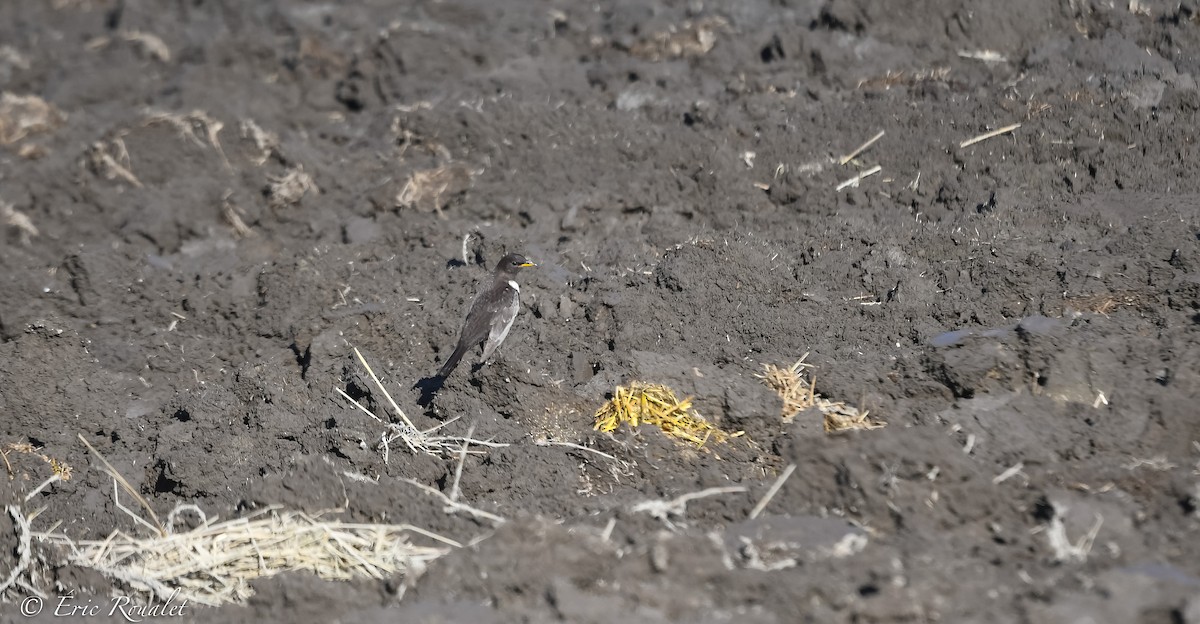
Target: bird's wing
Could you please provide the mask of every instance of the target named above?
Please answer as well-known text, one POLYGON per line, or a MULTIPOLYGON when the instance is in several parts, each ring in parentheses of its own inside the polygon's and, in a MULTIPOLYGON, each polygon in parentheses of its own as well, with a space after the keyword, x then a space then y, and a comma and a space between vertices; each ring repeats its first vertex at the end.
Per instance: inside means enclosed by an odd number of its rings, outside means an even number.
POLYGON ((520 301, 518 292, 509 287, 505 292, 510 296, 499 299, 493 314, 486 343, 483 352, 481 361, 487 361, 505 339, 511 328, 519 311, 520 301))
POLYGON ((491 330, 490 320, 494 317, 494 310, 497 306, 495 302, 488 303, 490 288, 485 288, 479 292, 473 301, 464 322, 459 342, 459 346, 466 350, 470 349, 480 344, 489 337, 491 330))

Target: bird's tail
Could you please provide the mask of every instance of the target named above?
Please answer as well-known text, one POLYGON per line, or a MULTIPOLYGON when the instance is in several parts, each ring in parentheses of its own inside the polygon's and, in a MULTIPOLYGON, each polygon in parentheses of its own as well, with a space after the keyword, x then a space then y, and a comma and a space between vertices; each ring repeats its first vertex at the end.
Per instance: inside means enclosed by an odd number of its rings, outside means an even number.
POLYGON ((448 376, 457 366, 467 351, 467 346, 460 344, 449 357, 438 372, 437 377, 444 378, 448 376))

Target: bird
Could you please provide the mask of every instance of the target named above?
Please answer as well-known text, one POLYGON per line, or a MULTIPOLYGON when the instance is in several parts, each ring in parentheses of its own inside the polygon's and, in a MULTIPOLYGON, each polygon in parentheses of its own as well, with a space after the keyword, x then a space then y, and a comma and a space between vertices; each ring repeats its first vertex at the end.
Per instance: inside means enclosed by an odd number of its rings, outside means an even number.
POLYGON ((435 378, 445 379, 457 366, 466 352, 483 342, 482 362, 486 361, 507 337, 520 308, 519 286, 516 280, 517 275, 522 269, 538 266, 520 254, 513 253, 503 256, 496 265, 490 281, 476 296, 465 319, 456 348, 442 366, 435 378))

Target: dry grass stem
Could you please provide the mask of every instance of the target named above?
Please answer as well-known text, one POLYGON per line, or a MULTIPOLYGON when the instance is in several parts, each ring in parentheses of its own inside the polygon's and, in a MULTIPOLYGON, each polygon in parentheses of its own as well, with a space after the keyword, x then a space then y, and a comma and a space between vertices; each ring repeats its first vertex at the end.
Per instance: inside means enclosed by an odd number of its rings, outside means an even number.
POLYGON ((407 427, 415 431, 416 427, 403 411, 396 403, 386 388, 381 382, 369 364, 362 355, 356 346, 353 350, 358 360, 372 380, 383 394, 396 413, 407 427))
POLYGON ((1055 515, 1048 524, 1038 528, 1045 531, 1048 544, 1056 562, 1070 562, 1081 563, 1087 560, 1095 540, 1103 523, 1103 517, 1097 513, 1095 522, 1089 530, 1073 544, 1067 536, 1061 513, 1057 509, 1055 515))
POLYGON ((153 58, 164 63, 170 62, 171 58, 171 53, 169 48, 163 40, 157 35, 140 31, 125 31, 120 36, 127 41, 137 43, 142 46, 143 50, 153 58))
POLYGON ((985 133, 964 141, 959 144, 959 148, 965 148, 985 140, 1009 133, 1021 127, 1022 123, 1016 123, 985 133))
POLYGON ((464 235, 462 240, 461 247, 461 257, 463 265, 468 265, 468 244, 474 232, 469 232, 464 235))
MULTIPOLYGON (((123 31, 116 36, 120 39, 129 42, 138 44, 143 52, 158 61, 165 63, 169 62, 171 58, 170 49, 162 39, 156 35, 139 31, 123 31)), ((84 47, 90 51, 95 51, 108 47, 114 41, 113 37, 101 36, 89 40, 84 47)))
POLYGON ((810 408, 817 408, 823 415, 825 433, 836 433, 850 430, 875 429, 887 426, 885 422, 868 416, 868 411, 840 402, 830 401, 816 392, 812 365, 805 363, 807 353, 789 367, 785 368, 770 364, 764 364, 764 372, 755 375, 779 396, 783 402, 781 413, 781 421, 786 424, 792 422, 799 413, 810 408))
POLYGON ((59 474, 53 474, 42 482, 32 490, 26 494, 22 502, 27 503, 51 485, 63 479, 59 474))
POLYGON ((87 153, 87 163, 93 172, 108 180, 121 179, 136 188, 142 188, 143 185, 133 172, 128 151, 122 138, 118 136, 110 140, 96 142, 91 145, 87 153))
POLYGON ((1016 464, 1010 467, 999 474, 992 480, 993 484, 999 484, 1021 473, 1024 467, 1023 462, 1017 462, 1016 464))
MULTIPOLYGON (((508 444, 476 439, 469 437, 435 435, 438 431, 456 421, 457 417, 424 431, 418 429, 397 404, 358 349, 354 348, 355 355, 387 402, 402 422, 397 423, 384 420, 339 388, 335 388, 336 392, 353 405, 376 421, 386 426, 387 430, 381 434, 379 447, 386 465, 390 454, 390 445, 397 440, 403 441, 413 453, 421 452, 441 457, 452 448, 467 443, 472 445, 490 448, 506 447, 508 444)), ((452 452, 462 452, 456 448, 452 452)))
POLYGON ((488 520, 498 525, 506 522, 506 519, 495 514, 452 500, 444 493, 432 487, 408 478, 402 478, 401 480, 414 486, 442 500, 445 506, 443 509, 444 513, 451 514, 461 512, 465 512, 475 517, 488 520))
POLYGON ((28 216, 14 208, 12 204, 0 200, 0 221, 17 232, 18 238, 22 245, 28 245, 32 237, 39 236, 39 231, 28 216))
POLYGON ((8 145, 20 141, 33 134, 52 131, 65 123, 68 115, 36 95, 18 95, 4 91, 0 96, 0 145, 8 145))
POLYGON ((263 129, 252 119, 243 119, 239 125, 240 137, 252 141, 258 153, 251 161, 257 166, 262 166, 273 154, 278 153, 279 145, 279 137, 263 129))
POLYGON ((612 455, 586 446, 574 443, 554 441, 545 439, 537 439, 534 443, 538 446, 561 446, 589 452, 614 461, 621 461, 612 455))
POLYGON ((10 588, 17 584, 20 577, 29 567, 32 559, 30 522, 24 515, 20 507, 16 505, 7 505, 6 509, 11 518, 14 525, 17 529, 18 535, 17 560, 4 581, 0 582, 0 597, 10 588))
MULTIPOLYGON (((414 453, 418 452, 418 446, 413 442, 420 438, 420 432, 409 425, 392 423, 381 419, 368 409, 341 389, 335 388, 336 392, 360 410, 378 422, 387 426, 392 435, 390 437, 386 431, 381 437, 380 449, 383 453, 384 461, 387 465, 390 452, 390 444, 397 439, 403 440, 414 453)), ((426 452, 432 452, 423 446, 419 450, 426 452)))
POLYGON ((838 164, 841 165, 845 165, 870 147, 885 135, 885 131, 881 130, 870 139, 848 154, 839 159, 838 164))
POLYGON ((617 523, 617 519, 614 517, 610 517, 600 535, 600 540, 607 542, 609 541, 617 523))
POLYGON ((913 86, 923 83, 943 83, 947 81, 950 71, 950 67, 941 67, 924 70, 908 71, 888 71, 882 76, 864 79, 857 84, 857 88, 879 88, 887 90, 894 86, 913 86))
POLYGON ((751 519, 757 518, 794 472, 796 468, 796 464, 789 464, 782 473, 775 481, 763 497, 750 512, 749 517, 751 519))
POLYGON ((1009 61, 1003 54, 993 50, 961 50, 957 52, 957 56, 961 58, 981 61, 987 63, 1000 63, 1009 61))
POLYGON ((837 185, 836 190, 840 192, 846 188, 857 188, 863 179, 881 172, 882 168, 879 164, 862 172, 857 175, 842 182, 837 185))
POLYGON ((463 442, 456 467, 450 495, 449 498, 452 502, 457 502, 460 492, 459 487, 466 456, 467 456, 470 442, 469 441, 474 432, 474 423, 468 429, 467 435, 463 442))
POLYGON ((142 125, 147 126, 162 124, 166 124, 176 129, 180 136, 202 149, 209 147, 213 148, 218 154, 225 168, 232 169, 219 140, 219 132, 224 128, 224 123, 212 117, 203 110, 195 110, 185 114, 172 113, 149 110, 142 125))
POLYGON ((1165 472, 1174 469, 1177 465, 1169 461, 1165 455, 1160 455, 1147 459, 1132 457, 1130 461, 1122 467, 1130 471, 1145 467, 1154 471, 1165 472))
POLYGON ((93 447, 81 433, 77 436, 85 446, 103 465, 104 469, 114 480, 114 503, 124 510, 116 498, 116 483, 120 485, 130 496, 136 500, 149 515, 153 521, 153 525, 147 524, 144 520, 132 513, 129 514, 165 537, 167 533, 166 529, 146 500, 111 464, 108 460, 93 447))
POLYGON ((686 513, 686 505, 690 501, 727 493, 739 493, 746 492, 747 488, 742 486, 711 487, 700 491, 685 494, 670 500, 656 500, 646 501, 633 505, 631 511, 647 513, 652 517, 663 522, 673 529, 675 528, 671 522, 671 518, 683 518, 686 513))
POLYGON ((234 204, 231 200, 231 196, 227 194, 222 201, 222 217, 230 226, 238 238, 250 237, 255 235, 255 231, 246 224, 241 215, 241 209, 234 204))

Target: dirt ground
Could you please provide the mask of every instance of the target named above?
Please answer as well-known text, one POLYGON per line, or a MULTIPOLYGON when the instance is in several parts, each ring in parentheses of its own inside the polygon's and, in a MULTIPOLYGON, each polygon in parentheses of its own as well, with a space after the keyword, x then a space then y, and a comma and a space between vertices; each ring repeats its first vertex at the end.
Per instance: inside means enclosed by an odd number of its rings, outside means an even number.
MULTIPOLYGON (((114 482, 80 440, 84 436, 163 518, 180 503, 228 520, 276 505, 358 523, 407 523, 461 544, 408 573, 336 582, 298 571, 255 580, 245 603, 188 609, 186 619, 204 622, 1122 622, 1200 624, 1200 91, 1200 4, 1194 1, 746 0, 738 2, 449 0, 412 2, 13 0, 0 4, 0 437, 7 475, 0 490, 0 620, 16 622, 33 591, 106 605, 111 596, 147 595, 38 536, 50 531, 78 541, 149 532, 114 504, 114 482), (474 371, 463 365, 428 402, 412 384, 434 372, 452 349, 466 305, 491 266, 506 251, 521 251, 541 266, 522 275, 523 312, 493 361, 474 371), (696 449, 649 427, 594 432, 591 417, 619 386, 635 380, 667 384, 717 426, 746 435, 696 449), (887 427, 827 435, 814 408, 784 423, 780 399, 754 375, 805 356, 822 396, 867 410, 887 427), (416 427, 482 440, 461 463, 454 447, 437 456, 379 442, 387 430, 340 395, 339 389, 384 416, 389 405, 353 355, 358 347, 416 427), (27 499, 53 469, 39 453, 74 470, 27 499), (639 504, 704 493, 657 515, 639 504), (756 519, 749 515, 783 473, 789 475, 756 519), (447 508, 449 493, 483 515, 447 508)), ((173 529, 186 532, 195 516, 182 513, 173 529)))

